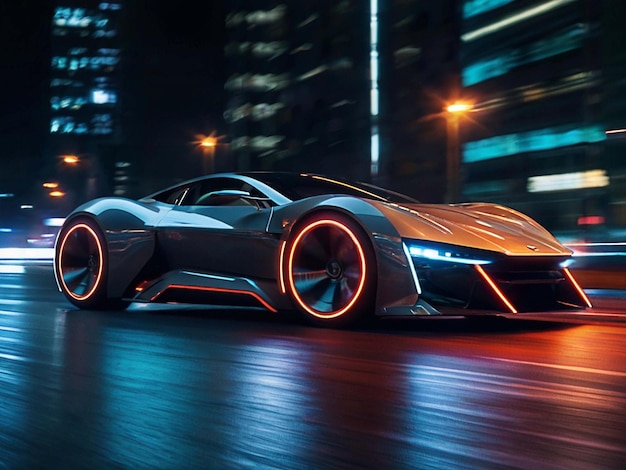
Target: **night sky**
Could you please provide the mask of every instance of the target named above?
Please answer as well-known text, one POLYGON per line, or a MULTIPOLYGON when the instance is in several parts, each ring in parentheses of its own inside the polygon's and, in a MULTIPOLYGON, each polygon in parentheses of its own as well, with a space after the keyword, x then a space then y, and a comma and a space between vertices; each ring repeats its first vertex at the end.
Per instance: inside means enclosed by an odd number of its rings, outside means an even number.
MULTIPOLYGON (((140 119, 142 124, 134 131, 133 139, 159 139, 167 141, 186 139, 194 132, 201 132, 221 125, 224 75, 223 50, 225 1, 198 2, 191 0, 172 2, 157 2, 153 0, 127 0, 130 23, 128 42, 124 44, 129 61, 126 65, 134 80, 129 87, 131 95, 127 103, 133 107, 133 119, 140 119)), ((48 126, 47 112, 50 51, 49 46, 52 9, 51 2, 39 0, 1 0, 0 5, 0 160, 0 185, 32 174, 41 163, 48 126)))

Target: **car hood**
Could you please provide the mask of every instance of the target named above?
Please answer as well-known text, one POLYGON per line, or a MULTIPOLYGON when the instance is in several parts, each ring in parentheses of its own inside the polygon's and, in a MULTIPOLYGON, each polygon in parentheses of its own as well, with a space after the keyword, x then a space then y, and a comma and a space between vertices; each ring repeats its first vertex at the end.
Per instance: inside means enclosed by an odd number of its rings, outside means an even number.
POLYGON ((471 203, 444 205, 440 204, 408 204, 376 203, 398 231, 402 238, 420 239, 498 252, 513 256, 536 256, 571 255, 571 251, 560 243, 553 235, 528 216, 505 206, 486 203, 471 203))

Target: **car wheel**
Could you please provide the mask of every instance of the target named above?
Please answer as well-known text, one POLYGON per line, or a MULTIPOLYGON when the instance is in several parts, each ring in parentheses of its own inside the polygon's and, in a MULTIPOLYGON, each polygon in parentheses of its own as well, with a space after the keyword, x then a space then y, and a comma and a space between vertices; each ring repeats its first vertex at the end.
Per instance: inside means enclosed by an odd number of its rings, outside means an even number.
POLYGON ((106 245, 105 240, 100 228, 91 220, 84 218, 80 218, 63 228, 56 245, 55 262, 55 273, 61 290, 72 304, 80 308, 102 309, 109 308, 124 308, 127 304, 117 299, 108 299, 106 289, 108 271, 106 245))
POLYGON ((324 212, 310 217, 295 227, 286 245, 283 268, 285 288, 300 311, 315 324, 335 326, 343 326, 365 317, 372 312, 375 288, 376 269, 374 256, 370 241, 360 226, 346 216, 340 214, 324 212))

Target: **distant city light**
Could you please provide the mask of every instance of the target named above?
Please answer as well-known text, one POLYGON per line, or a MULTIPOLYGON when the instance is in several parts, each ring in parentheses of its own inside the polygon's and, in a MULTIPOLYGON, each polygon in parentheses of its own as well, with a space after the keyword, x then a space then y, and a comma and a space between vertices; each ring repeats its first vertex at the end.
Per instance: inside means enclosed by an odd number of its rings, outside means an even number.
POLYGON ((542 14, 572 2, 573 0, 552 0, 511 15, 488 25, 466 33, 461 36, 462 41, 467 42, 471 41, 509 27, 523 21, 542 14))
POLYGON ((62 226, 65 220, 64 218, 60 218, 56 217, 58 218, 48 218, 44 220, 44 225, 51 227, 58 227, 62 226))
POLYGON ((50 260, 53 258, 54 250, 53 248, 0 248, 0 260, 30 259, 50 260))
POLYGON ((527 189, 530 193, 567 190, 590 188, 601 187, 605 187, 609 185, 609 180, 605 170, 592 170, 590 171, 536 176, 528 178, 527 189))

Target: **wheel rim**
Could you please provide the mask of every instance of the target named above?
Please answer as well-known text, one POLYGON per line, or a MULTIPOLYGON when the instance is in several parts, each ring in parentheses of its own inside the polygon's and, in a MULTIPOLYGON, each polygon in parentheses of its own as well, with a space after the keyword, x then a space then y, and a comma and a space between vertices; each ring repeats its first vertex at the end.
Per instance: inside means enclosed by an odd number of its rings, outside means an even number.
POLYGON ((302 309, 315 316, 324 319, 337 317, 348 311, 359 299, 365 283, 366 268, 364 251, 357 237, 346 225, 334 220, 320 220, 305 227, 295 239, 288 257, 288 284, 295 299, 302 309))
POLYGON ((102 261, 103 257, 102 245, 95 231, 86 224, 77 224, 68 230, 62 239, 59 251, 59 264, 60 280, 66 292, 76 300, 85 300, 92 296, 98 287, 102 276, 103 265, 102 261))

